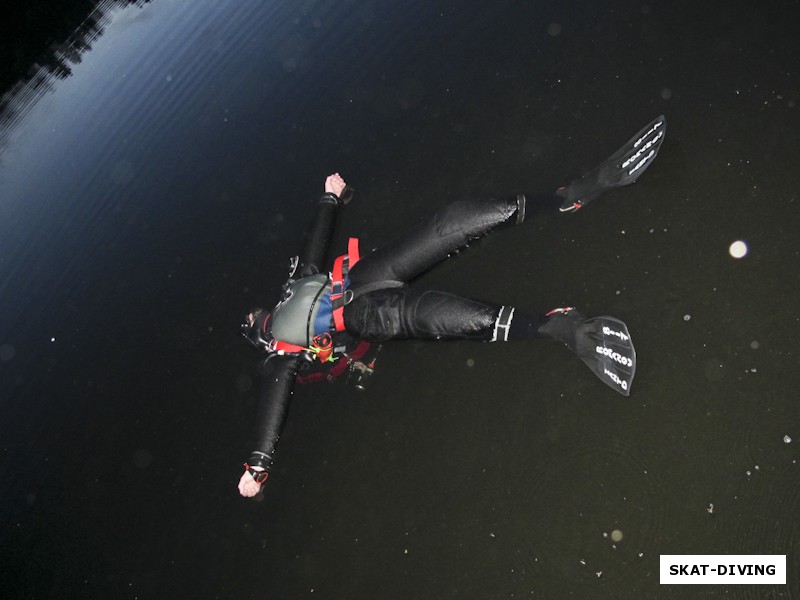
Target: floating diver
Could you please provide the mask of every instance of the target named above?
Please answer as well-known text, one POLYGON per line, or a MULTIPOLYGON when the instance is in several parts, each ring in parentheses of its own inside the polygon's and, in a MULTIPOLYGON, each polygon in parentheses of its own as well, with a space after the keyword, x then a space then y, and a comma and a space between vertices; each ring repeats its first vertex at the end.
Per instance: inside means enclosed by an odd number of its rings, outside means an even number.
POLYGON ((242 327, 247 340, 267 354, 266 372, 258 401, 257 439, 238 486, 243 497, 255 496, 268 476, 294 384, 311 367, 328 366, 330 371, 371 372, 377 345, 391 339, 508 341, 550 338, 564 343, 583 360, 601 381, 627 397, 636 371, 636 354, 627 326, 620 320, 605 315, 588 319, 573 307, 558 307, 542 315, 529 314, 510 306, 489 304, 443 292, 409 287, 409 282, 467 244, 502 225, 517 225, 530 217, 532 210, 560 203, 561 212, 576 212, 607 190, 634 183, 655 159, 666 134, 666 119, 661 115, 642 129, 618 151, 592 171, 555 192, 519 195, 495 199, 458 201, 446 207, 396 241, 362 255, 355 238, 350 238, 347 254, 335 259, 331 273, 323 270, 337 211, 349 198, 349 189, 338 172, 328 177, 301 255, 292 260, 289 279, 283 286, 280 302, 270 311, 259 309, 250 313, 242 327))

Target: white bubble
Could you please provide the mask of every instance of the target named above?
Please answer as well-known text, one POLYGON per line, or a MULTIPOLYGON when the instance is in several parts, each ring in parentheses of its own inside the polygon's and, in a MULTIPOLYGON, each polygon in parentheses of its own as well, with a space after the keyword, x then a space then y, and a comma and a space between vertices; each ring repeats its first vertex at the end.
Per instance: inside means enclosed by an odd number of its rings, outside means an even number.
POLYGON ((757 341, 755 340, 750 343, 750 348, 755 350, 759 348, 760 347, 760 343, 757 341))
POLYGON ((669 88, 663 88, 661 91, 661 97, 666 100, 671 98, 672 94, 672 90, 669 88))
POLYGON ((623 538, 623 534, 621 530, 616 529, 612 531, 611 536, 612 541, 617 542, 621 541, 623 538))
POLYGON ((467 359, 466 363, 468 367, 473 367, 475 364, 475 360, 471 358, 467 359))
POLYGON ((691 315, 689 314, 685 314, 683 317, 684 321, 687 321, 691 320, 691 315))
POLYGON ((745 242, 740 240, 737 240, 730 245, 729 250, 729 254, 734 258, 738 259, 743 257, 748 253, 748 248, 745 242))
POLYGON ((788 444, 792 442, 792 438, 788 435, 785 435, 783 438, 784 443, 788 444))

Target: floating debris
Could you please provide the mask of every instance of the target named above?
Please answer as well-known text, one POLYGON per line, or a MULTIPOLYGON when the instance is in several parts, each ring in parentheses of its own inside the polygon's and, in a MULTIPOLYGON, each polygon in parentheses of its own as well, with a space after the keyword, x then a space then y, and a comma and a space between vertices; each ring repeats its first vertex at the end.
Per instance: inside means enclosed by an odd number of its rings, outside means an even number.
POLYGON ((713 514, 714 510, 714 505, 713 503, 709 503, 709 505, 707 509, 706 509, 709 514, 713 514))

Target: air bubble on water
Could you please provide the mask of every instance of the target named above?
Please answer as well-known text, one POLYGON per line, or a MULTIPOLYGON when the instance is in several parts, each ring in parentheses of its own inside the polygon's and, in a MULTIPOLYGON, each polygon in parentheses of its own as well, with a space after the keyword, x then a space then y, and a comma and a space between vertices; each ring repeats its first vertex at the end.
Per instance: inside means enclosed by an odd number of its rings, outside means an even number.
POLYGON ((788 435, 784 435, 783 439, 784 443, 788 444, 792 442, 792 438, 788 435))
POLYGON ((683 317, 684 321, 689 321, 691 319, 691 315, 689 314, 685 314, 683 317))
POLYGON ((731 257, 738 259, 742 258, 747 255, 748 249, 747 244, 741 240, 737 240, 730 245, 728 250, 731 257))

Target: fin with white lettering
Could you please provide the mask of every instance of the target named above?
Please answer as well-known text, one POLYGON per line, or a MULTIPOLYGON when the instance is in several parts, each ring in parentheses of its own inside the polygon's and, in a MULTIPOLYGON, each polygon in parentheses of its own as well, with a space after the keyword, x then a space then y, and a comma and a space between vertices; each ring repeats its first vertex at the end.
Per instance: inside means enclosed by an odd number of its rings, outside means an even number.
POLYGON ((561 212, 575 212, 608 190, 634 183, 654 160, 663 142, 666 132, 666 120, 663 115, 658 117, 639 131, 623 146, 611 156, 584 176, 559 189, 556 193, 565 199, 560 208, 561 212))
POLYGON ((625 396, 629 395, 636 368, 636 353, 626 325, 620 320, 607 316, 601 316, 586 320, 577 327, 576 346, 572 348, 575 352, 603 382, 625 396))
POLYGON ((539 332, 564 343, 607 385, 626 397, 629 395, 636 368, 636 353, 627 326, 621 320, 608 316, 601 316, 587 319, 578 311, 571 307, 556 309, 547 314, 548 321, 539 328, 539 332))

